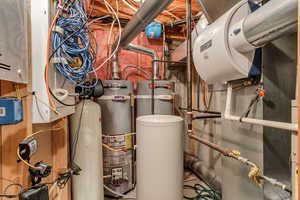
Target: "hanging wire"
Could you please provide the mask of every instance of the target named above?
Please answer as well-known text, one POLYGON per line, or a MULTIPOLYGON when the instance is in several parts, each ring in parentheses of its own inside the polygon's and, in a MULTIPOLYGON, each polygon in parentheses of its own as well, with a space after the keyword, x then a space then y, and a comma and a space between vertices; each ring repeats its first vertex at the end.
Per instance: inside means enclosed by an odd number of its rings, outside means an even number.
POLYGON ((67 13, 62 15, 57 19, 56 24, 52 33, 52 47, 54 50, 50 58, 56 68, 63 76, 66 80, 71 82, 82 87, 96 87, 97 82, 91 86, 87 86, 83 84, 88 77, 88 73, 96 73, 93 68, 93 64, 95 63, 96 57, 95 53, 92 48, 90 43, 89 32, 87 27, 88 19, 87 14, 84 12, 83 7, 81 2, 75 2, 70 8, 67 13))

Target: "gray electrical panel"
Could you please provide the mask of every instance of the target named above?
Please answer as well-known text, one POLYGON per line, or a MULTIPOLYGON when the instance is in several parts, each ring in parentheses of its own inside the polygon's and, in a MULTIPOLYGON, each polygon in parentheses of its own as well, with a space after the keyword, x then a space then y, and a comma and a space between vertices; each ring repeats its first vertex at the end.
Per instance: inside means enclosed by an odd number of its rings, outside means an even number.
POLYGON ((27 81, 28 51, 27 35, 27 22, 28 4, 26 0, 1 0, 0 13, 0 76, 0 80, 6 80, 21 83, 26 83, 27 81))

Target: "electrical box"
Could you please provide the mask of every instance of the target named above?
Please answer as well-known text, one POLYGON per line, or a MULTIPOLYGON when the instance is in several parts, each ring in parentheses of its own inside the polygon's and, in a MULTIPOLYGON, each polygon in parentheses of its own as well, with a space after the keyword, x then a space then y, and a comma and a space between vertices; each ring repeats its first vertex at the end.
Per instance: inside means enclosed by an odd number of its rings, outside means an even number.
MULTIPOLYGON (((51 108, 48 93, 46 87, 44 76, 45 71, 46 59, 48 32, 49 26, 51 22, 50 20, 54 14, 52 11, 54 11, 54 5, 51 3, 54 1, 44 0, 31 0, 31 11, 32 55, 32 89, 35 94, 33 98, 33 123, 48 123, 69 115, 75 112, 74 106, 64 106, 53 100, 56 105, 57 113, 51 108)), ((74 94, 74 86, 68 82, 66 82, 59 72, 58 73, 50 63, 49 72, 49 87, 54 91, 67 91, 68 94, 74 94)), ((68 96, 61 101, 67 104, 74 104, 74 97, 68 96)))
POLYGON ((23 110, 22 101, 18 99, 0 99, 0 125, 13 124, 14 124, 21 122, 23 119, 23 110))
POLYGON ((27 25, 28 25, 27 15, 29 11, 28 1, 22 0, 1 0, 0 13, 0 76, 0 80, 4 80, 11 81, 19 83, 27 83, 28 79, 27 74, 28 70, 28 56, 29 58, 28 49, 28 33, 27 25))

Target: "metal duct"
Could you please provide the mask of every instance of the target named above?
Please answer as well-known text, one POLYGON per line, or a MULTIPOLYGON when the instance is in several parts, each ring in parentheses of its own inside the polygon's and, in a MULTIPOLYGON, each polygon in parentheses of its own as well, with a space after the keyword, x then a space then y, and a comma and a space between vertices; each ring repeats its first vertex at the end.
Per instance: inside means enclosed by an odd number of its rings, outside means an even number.
MULTIPOLYGON (((141 46, 130 43, 129 43, 127 47, 123 48, 126 50, 132 51, 134 52, 143 54, 148 55, 152 57, 154 61, 157 60, 159 60, 159 56, 158 56, 157 52, 152 49, 151 49, 141 46)), ((153 79, 155 80, 159 80, 159 63, 157 62, 152 62, 153 72, 153 79)))
MULTIPOLYGON (((146 26, 151 22, 166 8, 174 1, 172 0, 163 0, 165 1, 157 0, 148 0, 144 2, 142 6, 128 23, 122 32, 120 41, 119 48, 125 48, 139 33, 143 31, 146 26)), ((120 79, 119 74, 118 55, 118 52, 116 52, 112 59, 112 77, 115 81, 120 79)), ((117 37, 117 39, 113 45, 113 52, 117 47, 117 41, 119 40, 117 37)))
POLYGON ((237 3, 241 0, 197 0, 197 1, 203 10, 204 13, 209 23, 212 23, 220 17, 226 12, 230 9, 237 3))
MULTIPOLYGON (((144 2, 142 6, 128 23, 122 32, 121 37, 120 44, 120 48, 123 48, 127 46, 138 34, 144 30, 145 26, 149 24, 151 22, 168 6, 174 1, 172 0, 148 0, 144 2)), ((118 42, 115 42, 113 47, 116 48, 116 43, 118 42)))
POLYGON ((282 36, 296 31, 297 30, 298 14, 298 0, 271 0, 263 6, 253 13, 251 14, 245 19, 243 29, 244 27, 244 32, 245 36, 249 42, 253 45, 257 47, 263 46, 263 45, 276 39, 282 36))

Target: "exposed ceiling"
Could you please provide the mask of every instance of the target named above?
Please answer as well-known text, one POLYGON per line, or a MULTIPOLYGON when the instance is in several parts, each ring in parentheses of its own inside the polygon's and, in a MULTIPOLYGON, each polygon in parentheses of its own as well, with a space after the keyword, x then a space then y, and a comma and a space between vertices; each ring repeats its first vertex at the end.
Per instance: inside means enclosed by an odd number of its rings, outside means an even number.
MULTIPOLYGON (((180 21, 184 20, 186 16, 186 0, 174 0, 174 2, 163 12, 155 20, 163 24, 169 24, 180 21)), ((108 1, 111 5, 117 12, 120 19, 130 20, 137 10, 140 8, 141 4, 139 1, 133 0, 110 0, 108 1)), ((107 15, 112 14, 106 6, 103 0, 91 0, 89 7, 89 11, 91 12, 93 17, 98 17, 107 15)), ((181 25, 168 30, 167 31, 168 37, 172 37, 176 39, 184 39, 185 33, 185 25, 181 25)), ((202 11, 199 5, 196 0, 192 0, 192 8, 193 16, 195 16, 202 11)), ((98 26, 102 26, 99 23, 98 26)))
MULTIPOLYGON (((170 23, 184 19, 186 14, 185 11, 186 3, 185 5, 186 0, 174 0, 174 1, 156 20, 162 23, 170 23)), ((119 17, 123 19, 130 19, 135 13, 136 11, 140 6, 142 4, 135 0, 111 0, 109 1, 108 1, 111 5, 116 11, 118 10, 119 17)), ((102 16, 106 15, 110 13, 106 7, 103 0, 92 0, 89 7, 93 10, 92 15, 95 16, 102 16)), ((192 7, 193 11, 193 15, 195 15, 201 11, 201 9, 196 0, 192 0, 193 4, 192 7)))

